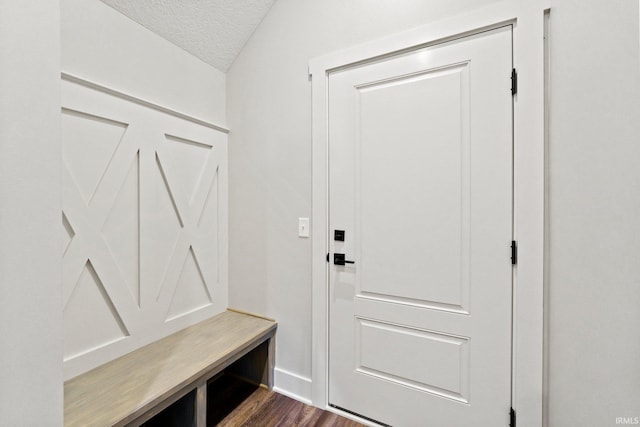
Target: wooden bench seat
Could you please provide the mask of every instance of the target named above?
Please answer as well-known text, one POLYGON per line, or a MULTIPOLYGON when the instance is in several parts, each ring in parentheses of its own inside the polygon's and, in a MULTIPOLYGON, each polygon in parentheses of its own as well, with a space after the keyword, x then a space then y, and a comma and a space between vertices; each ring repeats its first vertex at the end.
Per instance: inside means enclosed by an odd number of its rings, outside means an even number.
POLYGON ((234 363, 242 369, 241 375, 246 376, 271 388, 273 375, 273 337, 277 326, 275 322, 251 315, 229 310, 148 345, 70 380, 64 384, 64 426, 107 426, 140 425, 188 394, 195 393, 195 420, 198 427, 206 426, 207 385, 210 380, 234 363))

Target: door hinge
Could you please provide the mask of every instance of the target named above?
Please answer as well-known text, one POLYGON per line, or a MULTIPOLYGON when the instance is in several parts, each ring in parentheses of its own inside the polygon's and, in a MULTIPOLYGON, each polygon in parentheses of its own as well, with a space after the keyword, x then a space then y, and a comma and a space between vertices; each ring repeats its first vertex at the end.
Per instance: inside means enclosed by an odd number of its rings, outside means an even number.
POLYGON ((517 243, 514 239, 511 243, 511 261, 512 265, 516 265, 517 263, 517 257, 518 253, 517 248, 517 243))
POLYGON ((328 252, 326 256, 326 261, 329 262, 330 262, 330 255, 328 252))
POLYGON ((512 427, 516 427, 516 414, 513 408, 510 408, 510 422, 509 426, 512 427))
POLYGON ((511 78, 511 88, 512 96, 517 94, 517 72, 515 68, 512 69, 511 78))

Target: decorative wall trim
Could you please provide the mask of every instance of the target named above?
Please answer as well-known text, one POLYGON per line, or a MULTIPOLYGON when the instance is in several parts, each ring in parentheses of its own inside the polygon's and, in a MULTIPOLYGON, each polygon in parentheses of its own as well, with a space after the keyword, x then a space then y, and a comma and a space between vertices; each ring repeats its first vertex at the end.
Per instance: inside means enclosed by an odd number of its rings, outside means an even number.
POLYGON ((182 119, 226 133, 231 132, 228 128, 213 123, 160 105, 155 103, 117 90, 74 75, 66 72, 61 72, 61 79, 72 82, 116 96, 121 98, 162 112, 167 113, 182 119))
POLYGON ((95 84, 63 74, 61 112, 62 138, 62 205, 61 222, 62 284, 64 331, 64 376, 68 379, 225 310, 228 304, 227 132, 219 127, 95 84))

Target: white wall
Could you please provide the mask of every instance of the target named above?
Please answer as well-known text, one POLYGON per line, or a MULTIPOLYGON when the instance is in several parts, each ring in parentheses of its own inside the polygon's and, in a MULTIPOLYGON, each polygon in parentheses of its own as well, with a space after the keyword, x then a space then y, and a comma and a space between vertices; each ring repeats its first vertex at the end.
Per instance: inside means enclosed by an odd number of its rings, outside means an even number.
POLYGON ((180 49, 97 0, 62 0, 62 71, 89 81, 65 77, 62 86, 62 208, 64 216, 58 226, 62 233, 62 279, 65 380, 196 322, 221 312, 227 308, 227 134, 216 127, 184 118, 186 114, 224 127, 225 113, 225 75, 180 49), (134 101, 130 97, 142 98, 183 114, 178 115, 134 101), (127 96, 119 96, 95 86, 91 81, 121 92, 127 96))
POLYGON ((548 386, 549 426, 614 426, 616 417, 640 417, 640 88, 638 2, 629 0, 602 1, 594 0, 553 0, 551 14, 551 117, 549 158, 550 176, 549 331, 549 382, 548 386))
POLYGON ((223 125, 225 121, 225 75, 219 71, 136 23, 98 0, 61 0, 61 10, 62 70, 99 83, 199 118, 223 125))
POLYGON ((0 152, 0 426, 15 426, 62 425, 62 321, 60 287, 60 159, 59 3, 51 0, 1 0, 0 6, 0 152))
POLYGON ((308 62, 311 58, 489 4, 492 0, 429 1, 411 0, 385 2, 362 0, 345 2, 340 0, 316 1, 278 0, 227 73, 228 122, 232 131, 230 135, 230 305, 250 311, 266 314, 278 319, 276 386, 305 398, 310 398, 311 354, 311 240, 297 237, 297 217, 310 217, 311 209, 311 87, 307 73, 308 62))
MULTIPOLYGON (((549 333, 548 425, 552 427, 615 425, 615 417, 640 416, 640 339, 640 237, 640 179, 639 54, 638 1, 552 0, 551 35, 551 69, 550 192, 549 333)), ((351 2, 278 0, 227 74, 228 122, 233 131, 230 138, 230 305, 267 314, 279 320, 276 385, 308 399, 311 368, 311 276, 310 241, 296 237, 296 218, 311 215, 311 105, 307 66, 310 58, 463 11, 490 1, 454 1, 351 2)))
MULTIPOLYGON (((636 1, 552 0, 552 102, 550 160, 550 246, 549 425, 615 425, 615 416, 639 416, 640 341, 640 279, 640 209, 637 194, 640 183, 638 32, 638 6, 636 1)), ((231 129, 231 305, 277 317, 279 321, 277 367, 303 377, 287 376, 292 389, 310 376, 310 241, 296 238, 296 219, 311 214, 310 133, 310 86, 306 76, 308 58, 414 26, 490 2, 485 0, 392 3, 279 0, 229 71, 227 89, 229 122, 231 129)), ((19 2, 0 2, 0 93, 0 335, 4 343, 0 358, 0 425, 62 424, 61 320, 59 246, 60 197, 59 156, 58 4, 54 1, 23 0, 19 2), (48 397, 34 405, 30 396, 36 383, 39 395, 48 397)), ((151 46, 164 43, 138 27, 129 27, 97 1, 63 0, 62 69, 196 116, 224 124, 224 76, 206 71, 205 65, 184 55, 184 61, 167 61, 151 46), (152 38, 142 50, 129 42, 137 37, 152 38)))

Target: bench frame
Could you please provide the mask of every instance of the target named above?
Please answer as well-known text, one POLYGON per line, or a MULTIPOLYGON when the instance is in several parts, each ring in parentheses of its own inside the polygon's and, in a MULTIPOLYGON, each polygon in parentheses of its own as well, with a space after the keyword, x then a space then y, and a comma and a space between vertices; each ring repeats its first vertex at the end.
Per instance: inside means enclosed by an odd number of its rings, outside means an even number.
MULTIPOLYGON (((209 368, 206 372, 185 381, 147 405, 144 408, 152 407, 139 416, 141 411, 137 411, 116 424, 115 426, 137 427, 160 413, 196 389, 196 427, 206 427, 207 386, 209 382, 235 362, 247 357, 261 345, 268 342, 267 366, 262 377, 258 381, 260 385, 272 390, 273 386, 273 381, 275 345, 275 329, 265 335, 249 343, 209 368)), ((257 382, 248 371, 243 377, 250 382, 257 382)))
MULTIPOLYGON (((194 392, 194 427, 205 427, 207 419, 208 389, 218 377, 228 374, 258 386, 272 390, 275 360, 275 333, 278 325, 273 320, 232 309, 228 310, 114 360, 65 382, 65 426, 138 426, 150 420, 189 394, 194 392)), ((174 409, 180 414, 182 403, 174 409)))

